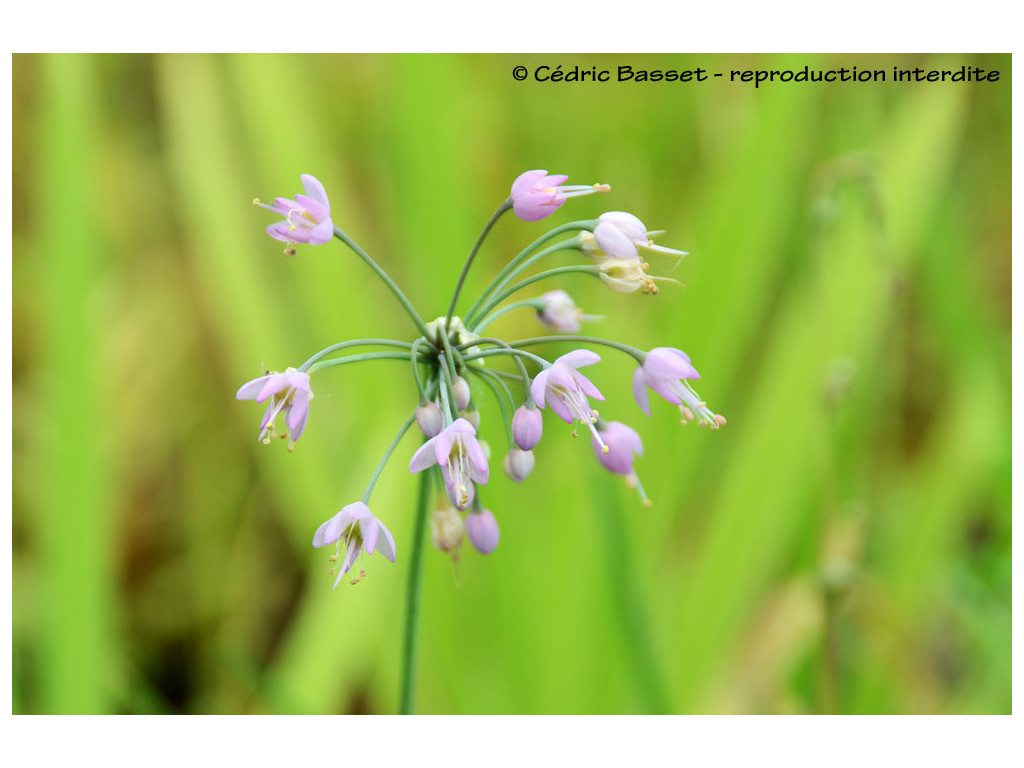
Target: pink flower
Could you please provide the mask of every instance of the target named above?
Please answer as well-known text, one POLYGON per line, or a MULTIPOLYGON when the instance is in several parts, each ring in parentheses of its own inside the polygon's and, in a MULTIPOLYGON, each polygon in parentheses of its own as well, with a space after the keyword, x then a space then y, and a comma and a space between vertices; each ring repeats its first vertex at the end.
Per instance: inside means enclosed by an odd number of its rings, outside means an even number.
POLYGON ((440 466, 448 491, 449 498, 460 511, 467 508, 475 496, 475 483, 487 484, 489 473, 486 457, 475 435, 475 429, 467 420, 460 418, 424 443, 413 455, 409 467, 410 473, 418 473, 436 464, 440 466))
POLYGON ((598 224, 593 231, 594 240, 599 249, 609 256, 619 258, 640 258, 638 248, 684 257, 685 252, 655 245, 642 221, 632 214, 621 212, 608 212, 599 217, 598 224))
POLYGON ((611 188, 606 184, 562 186, 569 176, 563 175, 548 175, 546 170, 533 170, 522 173, 514 182, 511 189, 511 198, 515 215, 524 221, 536 221, 544 218, 559 208, 567 198, 598 192, 606 192, 611 188))
MULTIPOLYGON (((360 501, 345 506, 341 511, 321 525, 315 533, 312 542, 312 547, 321 547, 336 543, 339 547, 344 540, 345 554, 334 585, 336 587, 344 574, 350 570, 361 548, 370 556, 377 548, 391 563, 396 561, 396 550, 393 536, 383 523, 374 517, 366 504, 360 501)), ((365 574, 361 570, 359 576, 352 580, 354 584, 365 574)))
POLYGON ((683 423, 696 420, 702 425, 717 429, 726 423, 725 417, 712 412, 686 380, 701 378, 687 355, 679 349, 662 347, 653 349, 646 355, 643 365, 637 368, 633 377, 633 393, 638 406, 649 416, 650 412, 647 388, 651 388, 665 400, 679 406, 683 423))
POLYGON ((526 451, 532 450, 539 442, 542 436, 543 426, 542 414, 537 408, 524 405, 517 409, 513 417, 512 430, 515 442, 519 449, 526 451))
POLYGON ((273 205, 264 204, 257 199, 253 202, 284 217, 285 221, 269 225, 266 231, 273 238, 288 243, 307 243, 311 245, 319 245, 330 241, 334 234, 334 227, 330 214, 330 204, 325 190, 321 182, 310 174, 304 174, 300 176, 306 195, 299 194, 293 199, 277 197, 273 205))
POLYGON ((261 404, 270 397, 270 401, 261 423, 259 439, 266 444, 277 435, 274 421, 279 414, 284 414, 291 442, 297 441, 303 432, 308 418, 309 402, 313 397, 308 373, 298 371, 294 368, 289 368, 283 373, 272 373, 245 383, 236 393, 236 399, 241 400, 252 399, 261 404))
POLYGON ((596 416, 589 405, 588 396, 601 400, 605 399, 596 386, 575 369, 598 362, 601 358, 595 353, 588 350, 575 350, 560 357, 534 378, 531 387, 533 398, 542 409, 549 405, 558 416, 568 423, 578 420, 586 424, 599 444, 604 448, 604 443, 594 427, 596 416))
POLYGON ((604 441, 608 448, 608 452, 602 452, 600 446, 596 440, 592 440, 592 446, 599 461, 605 468, 614 473, 627 476, 633 473, 632 467, 635 455, 643 455, 643 447, 639 435, 630 427, 620 422, 599 423, 598 429, 604 441))
POLYGON ((483 509, 481 511, 468 514, 465 521, 465 531, 472 545, 482 554, 490 554, 498 546, 500 535, 498 524, 491 511, 483 509))

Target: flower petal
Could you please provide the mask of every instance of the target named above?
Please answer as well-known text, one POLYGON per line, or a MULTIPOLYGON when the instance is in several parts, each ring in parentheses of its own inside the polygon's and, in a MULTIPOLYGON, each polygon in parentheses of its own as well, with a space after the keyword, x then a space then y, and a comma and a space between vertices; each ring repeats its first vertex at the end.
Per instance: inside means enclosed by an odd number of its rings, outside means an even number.
POLYGON ((270 375, 266 375, 247 382, 240 387, 236 394, 236 399, 241 400, 255 399, 262 390, 266 382, 270 375))
POLYGON ((560 365, 575 369, 600 362, 601 358, 598 354, 590 350, 579 349, 570 352, 560 357, 554 361, 553 365, 556 366, 560 365))
POLYGON ((634 398, 637 404, 646 415, 650 417, 650 408, 646 382, 644 375, 644 370, 642 366, 638 366, 635 370, 633 376, 632 386, 634 398))
POLYGON ((437 463, 436 457, 434 451, 434 442, 438 439, 435 437, 424 442, 414 454, 410 462, 409 467, 410 473, 418 473, 437 463))
POLYGON ((317 200, 329 209, 330 205, 324 186, 317 178, 309 174, 301 174, 300 180, 307 195, 317 200))
POLYGON ((322 524, 315 533, 312 542, 312 547, 321 547, 337 542, 345 528, 342 518, 344 511, 343 510, 322 524))
POLYGON ((377 542, 378 551, 390 561, 395 563, 396 559, 396 550, 394 538, 388 529, 382 522, 378 521, 380 532, 382 535, 378 537, 377 542))
POLYGON ((666 347, 660 347, 651 350, 647 355, 644 364, 645 372, 651 376, 668 379, 676 379, 689 378, 698 379, 699 375, 691 363, 688 355, 680 350, 666 347))

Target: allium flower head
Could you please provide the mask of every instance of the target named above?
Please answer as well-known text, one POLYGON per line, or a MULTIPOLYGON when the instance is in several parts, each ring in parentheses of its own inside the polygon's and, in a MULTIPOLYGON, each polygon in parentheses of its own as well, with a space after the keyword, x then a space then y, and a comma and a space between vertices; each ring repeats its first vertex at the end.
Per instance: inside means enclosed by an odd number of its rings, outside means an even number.
POLYGON ((575 369, 598 362, 601 358, 595 353, 588 350, 575 350, 556 359, 553 363, 534 378, 531 387, 533 397, 541 409, 549 405, 558 416, 568 423, 578 420, 586 424, 599 444, 604 448, 604 443, 594 427, 596 416, 589 403, 588 396, 601 400, 605 399, 596 386, 575 369))
POLYGON ((667 401, 679 406, 683 423, 696 420, 703 426, 709 426, 715 430, 726 423, 725 417, 711 412, 686 380, 700 378, 688 355, 677 348, 660 347, 651 350, 646 356, 643 365, 637 368, 633 377, 633 393, 638 406, 649 416, 650 412, 647 388, 651 388, 667 401))
POLYGON ((472 545, 482 554, 490 554, 498 546, 500 535, 498 524, 492 512, 486 509, 468 514, 465 521, 465 531, 472 545))
POLYGON ((598 430, 609 450, 605 452, 601 451, 600 446, 596 440, 592 440, 592 446, 599 461, 605 468, 614 473, 627 476, 633 473, 634 454, 643 456, 643 447, 639 435, 630 427, 620 422, 614 421, 599 424, 598 430))
POLYGON ((277 197, 272 205, 264 204, 257 199, 253 202, 284 217, 285 221, 269 225, 266 230, 271 237, 287 243, 307 243, 311 245, 317 245, 329 242, 334 234, 334 226, 330 214, 330 204, 325 190, 321 182, 312 175, 302 173, 300 177, 306 194, 297 194, 294 199, 277 197))
MULTIPOLYGON (((339 550, 344 542, 345 554, 334 585, 336 587, 344 574, 350 570, 362 548, 368 556, 378 549, 391 563, 396 561, 396 552, 394 538, 386 526, 375 517, 364 502, 355 502, 344 507, 341 511, 321 525, 313 536, 312 547, 321 547, 331 544, 338 544, 339 550)), ((359 576, 353 580, 353 584, 365 575, 361 570, 359 576)))
POLYGON ((652 233, 648 232, 642 221, 634 215, 624 212, 607 212, 599 217, 598 224, 593 231, 594 241, 596 245, 603 253, 616 258, 640 258, 639 249, 679 256, 685 256, 686 252, 655 245, 651 239, 652 233))
POLYGON ((254 400, 260 404, 269 398, 270 402, 261 423, 259 439, 266 444, 276 435, 275 420, 279 414, 284 414, 291 442, 298 440, 304 430, 308 416, 309 402, 313 397, 310 385, 309 374, 289 367, 284 373, 272 373, 248 382, 240 387, 236 394, 237 400, 254 400))
POLYGON ((546 170, 532 170, 522 173, 514 182, 511 189, 511 198, 515 215, 524 221, 534 221, 542 219, 554 212, 570 197, 608 191, 610 187, 601 184, 589 185, 563 185, 569 178, 565 175, 548 175, 546 170))
POLYGON ((412 457, 409 467, 410 473, 417 473, 437 464, 441 468, 450 499, 459 511, 466 509, 472 501, 475 494, 474 483, 487 484, 489 473, 486 456, 477 439, 475 428, 465 419, 460 418, 424 443, 412 457))

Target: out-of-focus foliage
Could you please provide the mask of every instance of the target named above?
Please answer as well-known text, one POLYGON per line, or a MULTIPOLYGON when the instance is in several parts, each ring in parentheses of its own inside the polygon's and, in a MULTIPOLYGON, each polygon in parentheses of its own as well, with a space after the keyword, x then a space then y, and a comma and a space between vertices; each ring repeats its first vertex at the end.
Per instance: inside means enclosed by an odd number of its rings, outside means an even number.
MULTIPOLYGON (((550 415, 533 476, 516 486, 495 471, 484 498, 502 524, 501 546, 486 558, 465 547, 457 574, 445 554, 426 552, 417 711, 432 713, 680 713, 713 712, 980 713, 1010 711, 1010 57, 802 56, 16 56, 14 60, 14 435, 14 708, 16 712, 387 713, 396 707, 403 589, 417 483, 405 469, 416 438, 400 446, 370 505, 398 540, 398 564, 372 557, 366 581, 332 591, 325 554, 308 546, 316 526, 358 495, 416 396, 405 368, 385 360, 318 373, 310 423, 294 454, 255 442, 260 408, 233 400, 239 383, 349 337, 413 338, 414 329, 381 284, 340 243, 300 248, 292 260, 262 231, 273 219, 249 200, 297 193, 299 173, 318 175, 330 192, 335 220, 390 272, 427 319, 444 313, 460 267, 478 231, 520 171, 537 167, 612 186, 611 194, 574 200, 545 222, 500 221, 469 278, 468 297, 522 247, 557 223, 627 209, 689 254, 657 297, 615 294, 583 275, 561 282, 587 312, 605 316, 596 333, 637 346, 685 348, 702 374, 698 391, 730 421, 718 434, 679 425, 673 408, 658 400, 650 420, 631 401, 632 361, 607 351, 591 376, 608 398, 601 415, 633 424, 646 448, 636 466, 655 505, 647 509, 550 415), (774 83, 543 83, 512 80, 512 67, 545 65, 678 69, 983 67, 1004 72, 999 83, 774 83)), ((530 313, 505 315, 491 329, 507 337, 538 332, 530 313)), ((493 402, 484 397, 484 433, 500 456, 505 441, 493 402)))

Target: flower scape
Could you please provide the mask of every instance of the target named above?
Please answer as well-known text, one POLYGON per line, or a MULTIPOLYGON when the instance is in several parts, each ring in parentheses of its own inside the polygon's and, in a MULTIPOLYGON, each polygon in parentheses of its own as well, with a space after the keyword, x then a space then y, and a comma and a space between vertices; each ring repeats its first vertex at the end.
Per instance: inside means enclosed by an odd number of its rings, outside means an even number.
POLYGON ((530 477, 544 429, 542 411, 549 410, 566 423, 586 428, 598 464, 606 470, 624 477, 646 506, 649 502, 634 467, 635 457, 644 455, 640 435, 624 422, 603 420, 593 404, 606 398, 581 370, 602 362, 594 346, 634 358, 633 393, 638 407, 650 417, 649 390, 678 407, 682 422, 718 430, 727 420, 709 409, 690 383, 700 377, 686 352, 663 346, 645 351, 612 340, 575 334, 590 320, 564 290, 551 290, 534 298, 521 298, 521 292, 537 282, 572 273, 588 273, 616 292, 656 295, 663 277, 651 276, 646 254, 679 259, 686 253, 655 244, 643 221, 630 213, 614 212, 557 226, 522 250, 499 273, 461 317, 454 314, 471 265, 495 222, 508 211, 526 222, 541 220, 556 212, 570 197, 609 192, 608 185, 565 185, 568 177, 531 169, 514 180, 510 194, 487 222, 466 260, 446 314, 426 323, 391 278, 332 220, 330 202, 322 182, 310 175, 300 176, 305 193, 256 204, 283 217, 267 227, 268 235, 286 244, 285 254, 296 255, 296 245, 322 246, 336 237, 368 265, 392 292, 420 333, 411 341, 384 339, 350 339, 323 348, 297 367, 269 373, 242 385, 235 398, 266 404, 257 439, 267 444, 280 437, 291 451, 306 428, 313 396, 311 375, 336 365, 375 359, 406 360, 420 398, 381 459, 360 500, 348 504, 319 527, 311 540, 314 547, 334 546, 335 587, 348 572, 354 585, 365 576, 363 557, 378 551, 394 563, 398 552, 392 533, 371 511, 369 504, 375 485, 405 435, 415 423, 424 440, 408 461, 409 473, 433 472, 445 493, 429 524, 433 546, 457 559, 464 537, 481 554, 493 553, 500 541, 498 519, 481 501, 481 488, 490 482, 491 451, 479 436, 481 394, 493 397, 502 416, 508 449, 501 464, 505 475, 517 484, 530 477), (503 313, 531 308, 540 324, 555 334, 508 341, 486 335, 483 330, 503 313), (575 251, 583 257, 580 263, 525 274, 553 253, 575 251), (528 349, 548 342, 574 343, 580 346, 551 361, 528 349), (485 363, 495 356, 509 359, 512 370, 499 370, 485 363), (350 353, 349 349, 368 346, 378 351, 350 353))

